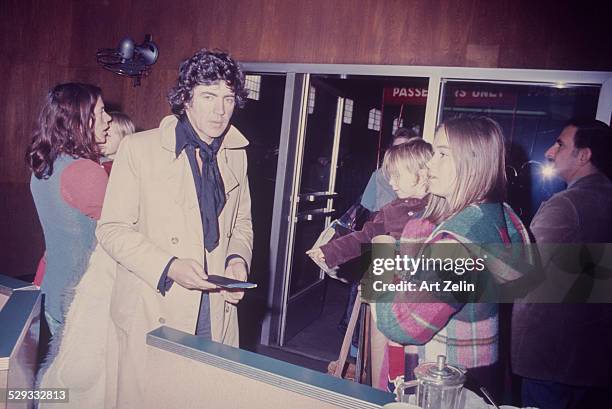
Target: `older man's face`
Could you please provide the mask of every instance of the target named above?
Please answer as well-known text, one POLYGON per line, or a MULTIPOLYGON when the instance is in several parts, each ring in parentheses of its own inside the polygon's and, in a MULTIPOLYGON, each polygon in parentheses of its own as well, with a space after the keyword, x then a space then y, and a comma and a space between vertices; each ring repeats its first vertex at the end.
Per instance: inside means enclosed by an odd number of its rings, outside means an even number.
POLYGON ((224 82, 220 81, 211 85, 199 85, 194 88, 192 100, 186 106, 185 111, 194 129, 203 141, 210 144, 214 138, 220 137, 227 128, 235 107, 235 96, 234 91, 224 82))
POLYGON ((566 127, 565 127, 553 145, 546 151, 545 156, 549 161, 553 163, 556 174, 567 182, 572 181, 574 175, 579 168, 578 155, 578 149, 576 149, 574 142, 574 138, 577 128, 571 125, 566 127))

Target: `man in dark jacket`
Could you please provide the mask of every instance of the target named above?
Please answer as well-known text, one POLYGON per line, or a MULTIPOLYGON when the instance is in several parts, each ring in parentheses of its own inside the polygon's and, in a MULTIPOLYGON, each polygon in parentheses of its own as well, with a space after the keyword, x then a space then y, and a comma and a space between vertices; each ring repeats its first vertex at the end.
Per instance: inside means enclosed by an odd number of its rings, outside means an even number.
MULTIPOLYGON (((543 409, 612 407, 612 304, 543 304, 516 304, 513 311, 512 334, 512 363, 514 372, 522 377, 522 406, 533 406, 543 409)), ((567 189, 554 195, 541 205, 530 226, 537 243, 612 243, 612 183, 605 173, 612 151, 612 131, 609 126, 599 121, 571 121, 563 130, 553 146, 544 155, 554 166, 557 175, 568 184, 567 189)), ((548 274, 554 273, 555 255, 543 250, 543 264, 548 274)))

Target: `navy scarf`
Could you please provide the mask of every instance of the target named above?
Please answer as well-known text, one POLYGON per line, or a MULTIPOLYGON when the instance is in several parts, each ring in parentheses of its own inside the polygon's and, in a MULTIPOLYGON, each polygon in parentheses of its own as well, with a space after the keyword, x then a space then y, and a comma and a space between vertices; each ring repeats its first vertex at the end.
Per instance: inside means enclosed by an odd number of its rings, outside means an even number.
POLYGON ((192 126, 186 115, 181 115, 176 127, 176 155, 178 156, 184 148, 191 165, 199 203, 204 237, 204 246, 209 253, 219 245, 219 225, 218 218, 226 202, 224 184, 218 167, 217 154, 223 141, 224 135, 214 139, 210 145, 201 140, 192 126), (202 167, 200 171, 195 156, 195 149, 199 147, 199 155, 202 162, 202 167))

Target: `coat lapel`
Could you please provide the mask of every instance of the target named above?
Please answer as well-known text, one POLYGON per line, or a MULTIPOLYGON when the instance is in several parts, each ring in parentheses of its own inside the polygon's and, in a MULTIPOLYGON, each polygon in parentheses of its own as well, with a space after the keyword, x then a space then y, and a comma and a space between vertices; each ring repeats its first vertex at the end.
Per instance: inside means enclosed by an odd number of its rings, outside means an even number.
POLYGON ((227 149, 223 149, 223 151, 218 153, 217 161, 219 169, 223 182, 226 197, 232 190, 238 186, 238 181, 235 175, 229 166, 227 154, 227 149))
POLYGON ((244 136, 235 127, 231 126, 225 137, 220 151, 217 158, 219 169, 223 179, 226 196, 239 185, 238 179, 230 167, 230 159, 231 151, 235 149, 244 149, 248 144, 248 142, 244 136))
POLYGON ((171 116, 164 119, 160 125, 162 132, 162 147, 169 152, 170 162, 167 169, 167 177, 165 182, 169 188, 168 191, 172 195, 182 214, 188 222, 186 224, 192 236, 197 237, 199 243, 203 244, 203 237, 201 217, 196 190, 190 165, 185 151, 181 152, 177 158, 175 154, 176 144, 175 126, 177 122, 175 117, 171 116))

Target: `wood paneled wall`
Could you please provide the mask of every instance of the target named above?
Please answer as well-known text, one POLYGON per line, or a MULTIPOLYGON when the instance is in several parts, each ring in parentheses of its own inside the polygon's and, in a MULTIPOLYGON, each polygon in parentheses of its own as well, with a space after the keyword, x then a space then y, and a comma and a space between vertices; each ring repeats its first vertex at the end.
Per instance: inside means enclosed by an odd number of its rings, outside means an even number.
POLYGON ((562 1, 490 0, 105 0, 0 0, 0 212, 1 272, 16 275, 32 274, 43 247, 43 239, 27 184, 29 177, 23 158, 44 94, 56 83, 70 81, 91 82, 102 87, 107 105, 127 111, 141 129, 153 127, 170 111, 164 96, 175 81, 178 63, 201 47, 227 49, 240 61, 425 65, 604 70, 612 70, 612 53, 605 10, 583 4, 569 5, 562 1), (129 35, 139 42, 150 32, 160 48, 160 57, 150 77, 144 79, 140 87, 133 87, 131 80, 109 73, 96 64, 95 53, 98 49, 116 46, 122 37, 129 35))
POLYGON ((44 95, 56 83, 70 81, 91 82, 102 87, 107 105, 122 109, 131 115, 140 129, 153 128, 169 110, 165 97, 168 89, 175 82, 178 63, 201 47, 226 49, 241 61, 465 66, 558 69, 612 70, 612 52, 606 11, 584 2, 509 0, 99 0, 0 0, 0 188, 1 248, 0 267, 4 273, 19 275, 32 273, 43 247, 42 237, 27 184, 30 176, 22 160, 44 95), (130 80, 104 70, 96 64, 95 53, 98 49, 116 46, 122 37, 129 35, 139 42, 150 32, 160 48, 160 57, 151 75, 135 88, 130 80))
POLYGON ((469 66, 529 68, 580 69, 612 69, 612 57, 609 34, 604 11, 591 6, 566 4, 562 1, 484 0, 455 1, 429 0, 123 0, 1 0, 0 8, 0 182, 25 182, 29 177, 22 159, 44 93, 54 84, 64 81, 87 81, 102 86, 107 104, 123 109, 133 117, 140 128, 154 127, 169 110, 164 96, 175 79, 178 62, 203 46, 230 50, 238 60, 249 61, 469 66), (123 36, 130 35, 139 43, 146 33, 152 33, 160 48, 160 57, 151 74, 138 88, 132 87, 131 81, 108 72, 96 65, 95 53, 98 48, 115 46, 123 36))

